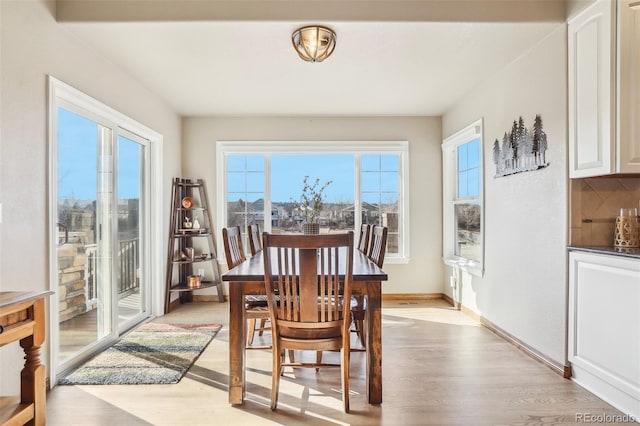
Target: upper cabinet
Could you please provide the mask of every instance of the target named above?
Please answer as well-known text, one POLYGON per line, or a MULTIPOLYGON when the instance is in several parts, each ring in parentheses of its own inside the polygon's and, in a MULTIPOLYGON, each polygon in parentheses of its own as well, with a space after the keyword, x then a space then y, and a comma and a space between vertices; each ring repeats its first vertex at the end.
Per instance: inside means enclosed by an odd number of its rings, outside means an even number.
POLYGON ((617 166, 620 173, 640 173, 640 3, 636 0, 625 0, 618 3, 618 26, 620 30, 618 34, 617 55, 618 76, 617 127, 618 161, 617 166))
POLYGON ((599 0, 568 22, 569 112, 569 143, 570 177, 577 178, 622 173, 640 173, 640 3, 634 0, 599 0))

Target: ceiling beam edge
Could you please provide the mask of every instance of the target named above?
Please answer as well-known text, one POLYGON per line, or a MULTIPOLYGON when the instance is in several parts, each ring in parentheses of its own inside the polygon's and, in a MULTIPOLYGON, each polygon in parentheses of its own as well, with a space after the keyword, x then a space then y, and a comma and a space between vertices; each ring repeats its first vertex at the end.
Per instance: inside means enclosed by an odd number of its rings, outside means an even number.
POLYGON ((564 22, 566 18, 566 0, 403 0, 306 0, 216 0, 200 1, 166 0, 127 1, 117 0, 56 0, 56 18, 58 22, 177 22, 200 21, 245 21, 350 22, 534 22, 564 22))

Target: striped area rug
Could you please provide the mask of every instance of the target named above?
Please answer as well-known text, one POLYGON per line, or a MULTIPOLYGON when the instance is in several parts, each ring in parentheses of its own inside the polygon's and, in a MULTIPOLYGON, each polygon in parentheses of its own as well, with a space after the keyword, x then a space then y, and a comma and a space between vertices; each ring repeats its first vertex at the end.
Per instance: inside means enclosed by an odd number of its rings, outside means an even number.
POLYGON ((169 384, 178 382, 213 339, 222 326, 218 324, 169 324, 149 323, 142 325, 123 337, 119 341, 78 368, 65 377, 59 380, 58 384, 75 385, 140 384, 169 384))

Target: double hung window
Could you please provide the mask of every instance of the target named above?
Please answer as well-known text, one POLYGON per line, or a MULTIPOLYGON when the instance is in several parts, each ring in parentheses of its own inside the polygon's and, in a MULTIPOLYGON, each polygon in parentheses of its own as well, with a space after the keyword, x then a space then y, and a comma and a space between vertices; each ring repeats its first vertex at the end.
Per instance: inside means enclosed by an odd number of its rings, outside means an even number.
POLYGON ((444 259, 447 264, 461 266, 473 273, 478 275, 482 275, 484 254, 483 203, 482 120, 479 120, 444 140, 442 147, 443 151, 443 188, 444 192, 443 213, 443 227, 444 231, 443 244, 444 259))

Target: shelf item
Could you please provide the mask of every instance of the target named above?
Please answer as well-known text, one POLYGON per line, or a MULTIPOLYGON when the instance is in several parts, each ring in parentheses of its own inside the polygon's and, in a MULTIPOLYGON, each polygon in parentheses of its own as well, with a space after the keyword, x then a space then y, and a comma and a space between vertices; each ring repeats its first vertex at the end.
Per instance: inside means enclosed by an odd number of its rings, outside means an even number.
POLYGON ((202 179, 195 180, 179 178, 175 178, 173 182, 170 226, 168 247, 165 304, 165 313, 169 313, 172 293, 178 293, 180 303, 188 303, 193 301, 193 291, 215 287, 219 302, 224 302, 224 297, 217 260, 214 237, 205 184, 202 179), (210 263, 210 268, 196 268, 199 269, 208 269, 204 276, 198 276, 194 268, 194 264, 205 266, 210 263), (198 223, 199 228, 188 227, 198 223))
POLYGON ((188 197, 184 197, 181 202, 183 208, 188 209, 193 208, 191 207, 195 206, 195 200, 192 198, 194 197, 186 196, 188 197))

